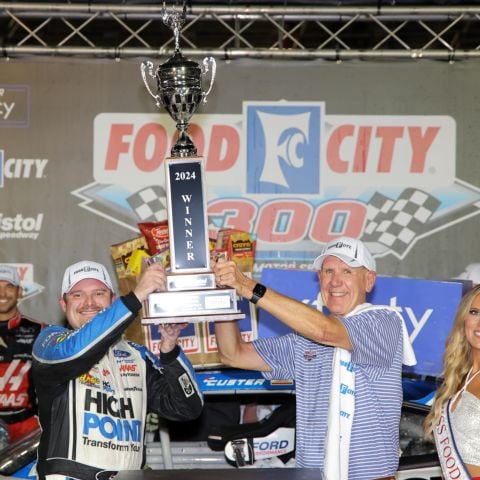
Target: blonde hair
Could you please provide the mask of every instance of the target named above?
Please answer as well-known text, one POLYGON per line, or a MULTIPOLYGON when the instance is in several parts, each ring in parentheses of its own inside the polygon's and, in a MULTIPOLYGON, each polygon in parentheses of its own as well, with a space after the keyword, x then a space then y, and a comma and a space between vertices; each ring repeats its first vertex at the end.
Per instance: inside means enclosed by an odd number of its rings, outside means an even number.
POLYGON ((471 347, 466 338, 465 333, 465 318, 468 314, 475 299, 480 293, 480 285, 477 285, 464 295, 460 302, 456 312, 453 326, 447 338, 445 350, 443 357, 443 381, 437 391, 430 411, 423 424, 426 438, 433 439, 433 429, 440 419, 442 407, 446 401, 450 399, 460 388, 463 384, 466 376, 472 364, 471 351, 471 347))

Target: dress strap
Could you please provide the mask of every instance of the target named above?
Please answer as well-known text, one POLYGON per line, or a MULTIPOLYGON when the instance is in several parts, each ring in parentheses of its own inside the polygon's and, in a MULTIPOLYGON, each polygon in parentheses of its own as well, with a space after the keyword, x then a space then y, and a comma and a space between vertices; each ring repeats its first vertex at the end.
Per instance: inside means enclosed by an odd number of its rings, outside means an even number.
POLYGON ((473 366, 472 366, 467 374, 465 382, 461 389, 456 393, 451 402, 450 405, 451 406, 455 403, 458 397, 464 392, 471 381, 480 373, 480 368, 474 375, 470 376, 473 370, 473 366))

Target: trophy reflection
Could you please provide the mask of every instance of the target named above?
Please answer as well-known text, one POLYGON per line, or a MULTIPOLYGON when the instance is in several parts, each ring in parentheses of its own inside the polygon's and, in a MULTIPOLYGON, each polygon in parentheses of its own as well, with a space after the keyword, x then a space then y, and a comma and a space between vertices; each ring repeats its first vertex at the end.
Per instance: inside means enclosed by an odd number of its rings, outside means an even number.
POLYGON ((174 10, 168 14, 164 3, 162 15, 162 21, 173 30, 175 42, 174 54, 164 63, 155 68, 152 62, 146 61, 141 64, 141 73, 145 86, 159 108, 164 108, 176 123, 178 138, 171 150, 171 156, 165 159, 165 176, 167 200, 167 212, 169 231, 171 272, 167 274, 167 291, 150 294, 146 304, 146 312, 142 323, 160 323, 229 320, 243 318, 244 314, 238 311, 235 290, 230 288, 216 288, 214 275, 210 268, 209 242, 203 158, 197 156, 197 150, 188 133, 189 121, 200 105, 205 102, 212 89, 215 78, 216 64, 212 57, 205 58, 201 65, 182 56, 179 43, 180 32, 186 18, 186 8, 184 4, 182 14, 174 10), (210 74, 210 82, 207 90, 203 90, 202 79, 210 74), (150 87, 154 81, 156 89, 150 87))

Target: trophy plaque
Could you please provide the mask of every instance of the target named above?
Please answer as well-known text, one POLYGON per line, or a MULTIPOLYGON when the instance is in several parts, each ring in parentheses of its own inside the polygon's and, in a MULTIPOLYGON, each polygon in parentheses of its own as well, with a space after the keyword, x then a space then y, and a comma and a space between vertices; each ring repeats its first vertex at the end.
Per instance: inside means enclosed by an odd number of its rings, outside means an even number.
POLYGON ((145 303, 143 324, 229 320, 244 318, 244 314, 238 310, 236 293, 234 288, 216 288, 214 275, 210 268, 209 242, 203 158, 197 155, 197 150, 187 131, 190 119, 201 104, 205 102, 213 86, 216 68, 215 60, 211 57, 204 58, 201 67, 198 63, 183 57, 179 43, 180 32, 186 17, 186 7, 184 3, 182 14, 174 10, 168 14, 164 3, 162 13, 162 21, 173 30, 175 45, 174 53, 167 61, 156 68, 150 60, 141 63, 141 73, 145 86, 159 108, 164 108, 176 123, 178 138, 165 162, 165 174, 170 251, 170 271, 167 275, 167 291, 151 293, 145 303), (206 92, 202 88, 202 78, 210 72, 210 83, 206 92), (156 91, 149 86, 152 79, 156 82, 156 91))

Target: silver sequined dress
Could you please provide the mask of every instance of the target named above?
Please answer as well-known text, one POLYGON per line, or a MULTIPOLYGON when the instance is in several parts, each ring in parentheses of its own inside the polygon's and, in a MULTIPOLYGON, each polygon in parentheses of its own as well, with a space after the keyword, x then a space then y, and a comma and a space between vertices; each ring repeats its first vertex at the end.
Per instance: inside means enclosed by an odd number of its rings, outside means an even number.
POLYGON ((456 444, 464 462, 473 465, 480 465, 480 399, 466 390, 461 395, 460 400, 455 409, 450 415, 451 419, 452 428, 456 444))

